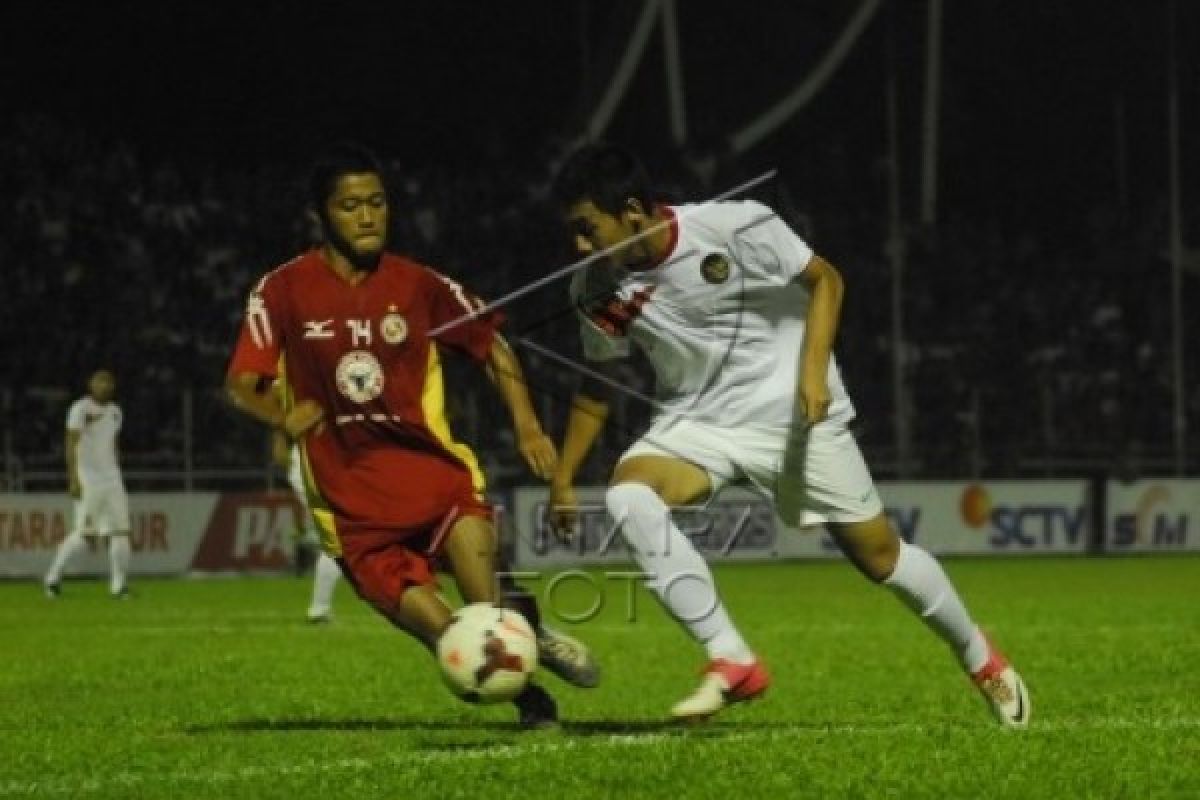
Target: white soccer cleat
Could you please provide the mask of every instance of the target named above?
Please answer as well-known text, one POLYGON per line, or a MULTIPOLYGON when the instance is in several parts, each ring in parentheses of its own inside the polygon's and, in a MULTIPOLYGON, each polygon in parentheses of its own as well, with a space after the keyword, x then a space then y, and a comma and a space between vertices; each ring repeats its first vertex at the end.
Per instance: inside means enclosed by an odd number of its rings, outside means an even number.
POLYGON ((971 675, 972 680, 989 705, 995 717, 1003 726, 1013 728, 1027 728, 1033 707, 1025 683, 1001 652, 988 640, 989 657, 987 662, 982 668, 971 675))
POLYGON ((563 680, 580 688, 595 688, 600 683, 600 670, 588 647, 577 639, 561 632, 543 625, 537 632, 538 658, 540 664, 563 680))
POLYGON ((760 661, 756 659, 749 664, 742 665, 723 659, 716 659, 707 665, 701 685, 695 692, 672 708, 671 715, 678 720, 689 721, 700 721, 716 713, 732 703, 747 701, 761 696, 770 685, 770 677, 760 661))

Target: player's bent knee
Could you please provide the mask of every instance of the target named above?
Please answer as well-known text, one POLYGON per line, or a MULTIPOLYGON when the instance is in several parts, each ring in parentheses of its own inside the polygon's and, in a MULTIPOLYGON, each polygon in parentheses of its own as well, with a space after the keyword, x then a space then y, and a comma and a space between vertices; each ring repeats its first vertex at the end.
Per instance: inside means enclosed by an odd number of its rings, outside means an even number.
POLYGON ((869 579, 876 583, 882 583, 894 572, 899 552, 899 542, 894 537, 886 541, 873 544, 870 549, 864 571, 869 579))
POLYGON ((711 480, 704 470, 688 462, 657 455, 637 455, 621 461, 614 470, 611 485, 638 484, 650 487, 663 502, 672 507, 688 504, 708 495, 712 490, 711 480))
POLYGON ((844 552, 866 577, 876 583, 881 583, 887 579, 895 569, 900 549, 900 540, 883 515, 860 523, 832 526, 835 538, 844 552))

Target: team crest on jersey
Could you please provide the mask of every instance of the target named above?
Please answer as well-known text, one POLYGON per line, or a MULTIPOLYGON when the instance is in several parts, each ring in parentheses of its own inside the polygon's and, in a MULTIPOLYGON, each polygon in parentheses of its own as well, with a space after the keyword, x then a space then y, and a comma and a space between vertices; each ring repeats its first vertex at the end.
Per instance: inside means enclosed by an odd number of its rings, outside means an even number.
POLYGON ((407 322, 403 316, 398 313, 389 313, 383 317, 380 323, 380 332, 381 336, 386 343, 393 345, 399 344, 407 338, 408 330, 407 322))
POLYGON ((336 368, 335 377, 337 388, 344 396, 356 403, 366 403, 381 395, 384 385, 384 373, 378 360, 370 351, 354 350, 343 355, 336 368))
POLYGON ((705 281, 711 284, 723 284, 730 276, 730 263, 724 254, 714 252, 704 257, 701 264, 701 273, 705 281))

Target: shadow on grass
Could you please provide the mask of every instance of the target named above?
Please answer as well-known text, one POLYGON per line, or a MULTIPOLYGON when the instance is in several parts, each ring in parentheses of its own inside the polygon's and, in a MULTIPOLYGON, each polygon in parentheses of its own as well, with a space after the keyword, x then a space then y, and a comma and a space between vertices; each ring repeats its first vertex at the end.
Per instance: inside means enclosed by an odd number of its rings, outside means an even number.
POLYGON ((443 720, 432 718, 379 717, 375 718, 357 717, 345 718, 305 717, 284 718, 252 718, 183 726, 182 732, 191 735, 235 733, 330 731, 358 732, 369 731, 410 731, 419 732, 442 731, 475 731, 515 732, 521 730, 515 722, 509 723, 486 720, 443 720))
MULTIPOLYGON (((480 720, 392 717, 287 717, 275 718, 258 717, 182 726, 182 732, 188 735, 200 735, 238 733, 322 732, 407 731, 428 733, 446 731, 471 732, 526 733, 516 722, 480 720)), ((563 720, 560 733, 576 737, 599 737, 653 735, 685 735, 718 736, 743 730, 747 727, 727 723, 683 724, 668 720, 640 720, 595 719, 591 720, 563 720)))
MULTIPOLYGON (((729 719, 690 723, 656 719, 568 719, 553 733, 582 739, 643 736, 659 738, 663 736, 709 738, 755 734, 783 733, 821 735, 852 731, 885 733, 911 727, 912 723, 892 720, 837 721, 833 720, 761 720, 741 722, 729 719)), ((258 717, 182 726, 182 734, 191 735, 242 733, 332 732, 407 731, 417 733, 435 733, 444 732, 518 734, 533 733, 523 729, 515 722, 427 717, 333 717, 299 716, 274 718, 258 717)), ((928 725, 948 730, 971 726, 959 719, 930 721, 928 725)))

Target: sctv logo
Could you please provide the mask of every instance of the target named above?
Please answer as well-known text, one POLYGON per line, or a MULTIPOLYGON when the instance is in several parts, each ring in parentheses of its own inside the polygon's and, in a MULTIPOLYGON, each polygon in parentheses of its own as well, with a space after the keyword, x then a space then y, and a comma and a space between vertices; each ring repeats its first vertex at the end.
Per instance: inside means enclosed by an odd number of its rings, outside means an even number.
POLYGON ((977 484, 972 484, 965 489, 960 500, 960 512, 965 523, 972 528, 990 530, 989 544, 996 549, 1018 548, 1023 549, 1055 549, 1082 544, 1087 538, 1087 511, 1082 505, 1066 505, 1059 503, 1027 503, 1011 505, 994 503, 987 489, 977 484))

